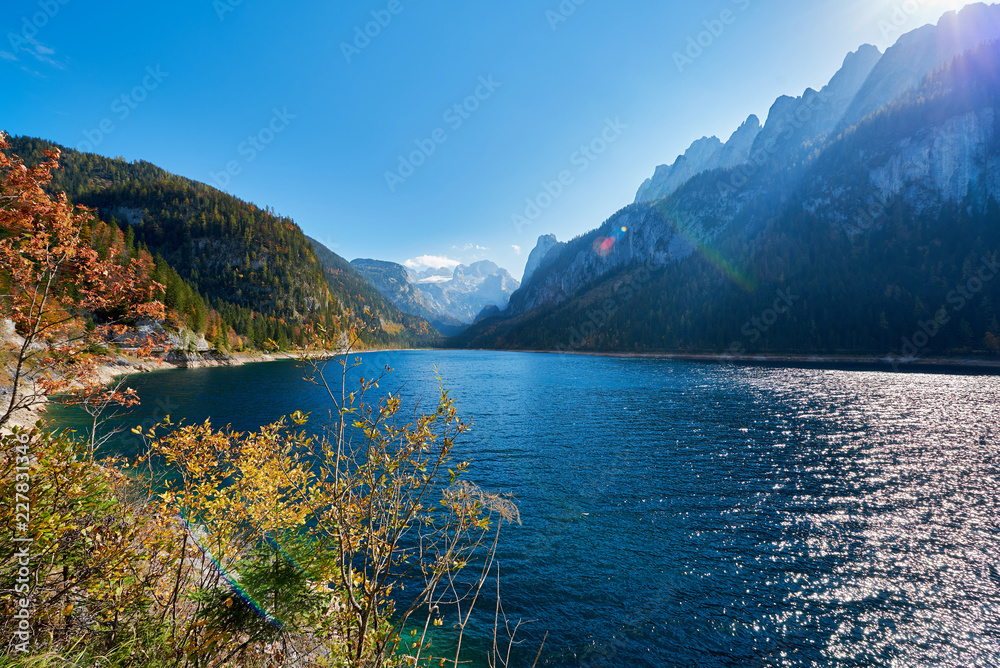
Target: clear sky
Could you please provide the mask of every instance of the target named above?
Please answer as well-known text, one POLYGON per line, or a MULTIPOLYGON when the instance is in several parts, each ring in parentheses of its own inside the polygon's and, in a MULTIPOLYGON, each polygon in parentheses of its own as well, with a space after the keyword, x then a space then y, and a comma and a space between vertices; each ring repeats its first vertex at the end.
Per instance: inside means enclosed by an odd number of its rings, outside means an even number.
POLYGON ((439 265, 491 258, 518 278, 539 234, 555 233, 561 241, 591 230, 631 200, 642 181, 700 137, 715 134, 724 140, 753 112, 763 121, 774 98, 825 85, 849 52, 868 42, 884 50, 899 36, 967 3, 947 0, 711 0, 681 3, 664 0, 523 0, 433 3, 429 0, 272 1, 254 0, 4 0, 0 13, 0 130, 35 136, 106 155, 145 160, 290 216, 308 233, 348 259, 363 257, 439 265), (706 45, 687 53, 692 39, 706 45))

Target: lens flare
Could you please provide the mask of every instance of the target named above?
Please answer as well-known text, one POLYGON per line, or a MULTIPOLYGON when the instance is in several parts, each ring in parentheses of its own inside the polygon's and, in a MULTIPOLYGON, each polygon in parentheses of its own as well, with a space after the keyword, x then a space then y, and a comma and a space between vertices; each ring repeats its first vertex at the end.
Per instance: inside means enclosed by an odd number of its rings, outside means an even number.
POLYGON ((743 273, 727 260, 715 249, 708 245, 704 238, 694 234, 679 223, 676 216, 662 204, 656 207, 663 218, 672 225, 677 234, 685 241, 694 248, 696 252, 712 264, 744 290, 750 292, 756 290, 757 284, 754 278, 743 273))
MULTIPOLYGON (((190 537, 198 547, 210 567, 217 571, 233 593, 240 598, 267 623, 278 631, 284 628, 284 623, 271 615, 262 605, 247 592, 243 588, 227 569, 197 537, 197 533, 182 510, 180 516, 187 530, 190 537)), ((276 542, 269 540, 276 547, 298 567, 301 568, 276 542)))
POLYGON ((605 237, 598 237, 594 242, 593 246, 595 253, 602 257, 607 257, 613 249, 616 243, 624 238, 628 231, 627 227, 624 226, 614 231, 611 236, 605 237))

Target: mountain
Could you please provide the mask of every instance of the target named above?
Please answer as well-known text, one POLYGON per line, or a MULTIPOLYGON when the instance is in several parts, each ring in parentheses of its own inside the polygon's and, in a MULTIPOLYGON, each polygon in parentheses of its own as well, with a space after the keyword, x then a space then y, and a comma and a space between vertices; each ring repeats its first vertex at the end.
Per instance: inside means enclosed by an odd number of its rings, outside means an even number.
POLYGON ((936 25, 927 25, 901 36, 893 46, 889 48, 852 101, 841 122, 841 128, 850 127, 894 101, 908 89, 918 86, 925 77, 948 64, 956 57, 984 42, 997 38, 1000 34, 1000 12, 997 5, 971 4, 958 12, 947 12, 936 25))
POLYGON ((467 323, 433 310, 421 291, 411 281, 407 269, 402 265, 390 262, 368 259, 356 259, 351 262, 351 266, 359 272, 383 295, 391 301, 400 311, 424 318, 438 331, 446 336, 455 335, 464 330, 467 323))
POLYGON ((730 169, 750 162, 761 163, 795 159, 802 147, 834 131, 849 106, 882 56, 875 46, 865 45, 846 57, 842 66, 827 85, 819 91, 809 89, 800 97, 781 96, 770 108, 766 124, 762 127, 757 116, 751 115, 723 145, 716 137, 699 139, 674 164, 657 166, 654 175, 640 186, 635 202, 659 199, 670 195, 696 175, 716 169, 730 169))
POLYGON ((469 324, 473 322, 483 309, 490 306, 506 308, 510 295, 520 285, 506 270, 489 261, 480 261, 469 266, 459 265, 454 270, 433 268, 417 272, 395 263, 368 259, 355 259, 351 264, 366 277, 368 281, 403 312, 417 315, 425 319, 440 332, 448 336, 460 333, 469 324))
POLYGON ((819 91, 807 89, 802 96, 795 98, 784 96, 778 98, 769 111, 765 125, 755 139, 750 153, 774 164, 800 159, 802 152, 810 150, 813 144, 822 140, 836 129, 848 108, 882 57, 877 47, 865 45, 846 57, 841 67, 828 84, 819 91))
POLYGON ((442 276, 440 272, 420 277, 420 275, 410 275, 432 311, 456 319, 465 324, 472 323, 478 314, 488 305, 493 305, 503 308, 507 306, 510 296, 519 286, 519 282, 504 269, 489 261, 479 261, 468 266, 459 265, 451 273, 451 277, 442 276))
POLYGON ((77 151, 32 137, 12 137, 12 150, 30 163, 41 159, 41 150, 59 148, 63 169, 56 174, 48 189, 66 192, 70 201, 97 209, 99 217, 121 232, 128 242, 155 256, 160 282, 168 281, 167 300, 179 298, 171 293, 181 291, 180 302, 218 314, 232 338, 240 339, 240 344, 262 348, 271 339, 284 348, 307 344, 310 337, 324 335, 332 345, 343 332, 360 326, 363 310, 368 307, 378 318, 380 329, 364 336, 369 345, 409 345, 436 336, 427 323, 400 312, 341 258, 323 265, 310 242, 292 220, 198 182, 180 177, 144 161, 129 162, 77 151))
POLYGON ((745 122, 736 130, 713 158, 713 168, 731 168, 747 162, 750 156, 754 142, 762 129, 759 119, 756 115, 751 114, 745 122))
POLYGON ((476 317, 473 323, 477 323, 483 320, 501 315, 502 312, 500 308, 492 304, 488 304, 476 317))
POLYGON ((761 129, 759 119, 752 114, 731 136, 724 145, 717 137, 704 137, 696 141, 670 165, 661 165, 656 168, 654 175, 640 186, 635 201, 655 200, 669 195, 695 175, 716 168, 730 168, 746 162, 749 157, 754 141, 761 129))
POLYGON ((657 166, 653 176, 641 185, 636 197, 636 201, 655 199, 668 195, 693 176, 711 167, 713 158, 723 146, 717 136, 699 138, 690 147, 671 164, 657 166))
POLYGON ((421 271, 406 269, 413 283, 417 284, 424 283, 435 283, 444 282, 452 279, 454 274, 454 270, 444 267, 440 268, 428 268, 421 271))
POLYGON ((310 237, 305 237, 312 245, 317 258, 324 270, 328 284, 339 294, 350 296, 349 308, 356 313, 361 313, 366 308, 376 315, 383 331, 394 332, 395 341, 385 341, 390 344, 399 345, 426 344, 435 343, 439 337, 433 325, 417 314, 397 307, 373 285, 366 274, 360 271, 349 262, 329 249, 320 242, 310 237))
POLYGON ((540 236, 535 247, 529 255, 521 281, 521 285, 527 283, 536 270, 545 264, 550 254, 554 257, 565 244, 558 242, 554 234, 540 236))
MULTIPOLYGON (((985 42, 943 65, 855 123, 843 128, 844 118, 873 90, 889 90, 877 81, 898 80, 889 67, 905 68, 892 47, 882 57, 870 46, 851 54, 826 88, 776 102, 754 143, 770 141, 744 165, 695 173, 667 197, 626 206, 598 228, 567 243, 514 292, 504 313, 474 325, 454 342, 469 347, 637 351, 861 353, 915 355, 930 352, 1000 354, 1000 267, 1000 41, 985 42)), ((1000 15, 1000 6, 978 6, 899 38, 913 64, 939 59, 942 43, 954 43, 941 33, 978 35, 1000 15)))

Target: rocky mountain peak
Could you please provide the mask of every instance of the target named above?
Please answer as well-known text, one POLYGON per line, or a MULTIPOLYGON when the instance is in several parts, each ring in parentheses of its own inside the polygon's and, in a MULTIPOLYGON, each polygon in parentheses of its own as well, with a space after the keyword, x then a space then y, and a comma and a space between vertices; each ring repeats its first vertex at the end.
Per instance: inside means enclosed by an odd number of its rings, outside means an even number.
POLYGON ((866 117, 893 102, 908 89, 917 86, 925 77, 949 63, 953 59, 983 42, 996 38, 1000 33, 1000 5, 986 5, 981 3, 968 6, 958 12, 945 13, 937 25, 926 25, 902 35, 881 57, 848 107, 840 123, 840 128, 845 129, 856 124, 866 117))
POLYGON ((746 163, 749 158, 753 143, 762 128, 759 119, 756 115, 751 114, 732 135, 715 157, 715 167, 728 169, 746 163))
POLYGON ((537 270, 546 263, 546 259, 552 249, 564 246, 557 239, 554 234, 548 234, 539 237, 535 247, 529 255, 521 282, 522 285, 526 284, 537 270))

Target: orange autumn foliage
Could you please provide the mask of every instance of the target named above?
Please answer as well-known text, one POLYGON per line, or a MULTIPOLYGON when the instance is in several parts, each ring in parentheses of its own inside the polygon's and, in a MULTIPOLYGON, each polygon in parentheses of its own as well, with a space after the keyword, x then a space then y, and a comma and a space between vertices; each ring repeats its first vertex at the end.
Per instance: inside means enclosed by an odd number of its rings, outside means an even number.
POLYGON ((4 135, 0 134, 0 319, 3 331, 4 392, 0 406, 0 427, 6 424, 15 411, 41 403, 47 396, 76 387, 93 396, 98 383, 96 373, 100 364, 110 360, 99 345, 124 329, 124 323, 135 318, 162 318, 163 306, 152 297, 160 286, 151 280, 148 258, 123 259, 116 248, 102 258, 84 239, 95 212, 69 203, 63 192, 51 197, 45 190, 59 164, 59 151, 45 151, 46 160, 30 168, 19 157, 3 152, 10 147, 4 135), (88 316, 101 321, 100 326, 85 327, 88 316))

